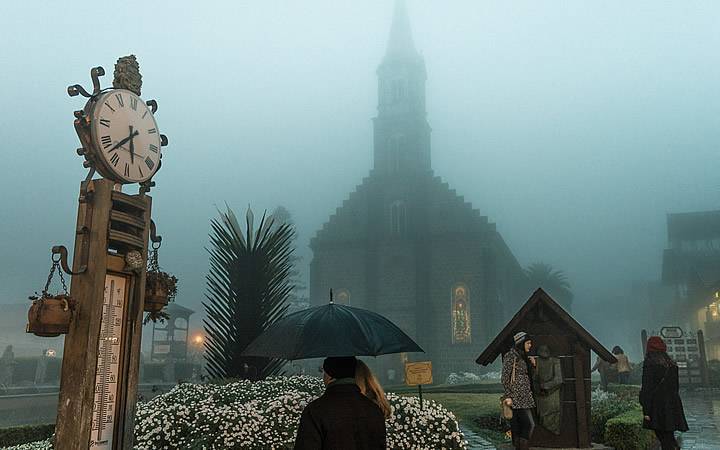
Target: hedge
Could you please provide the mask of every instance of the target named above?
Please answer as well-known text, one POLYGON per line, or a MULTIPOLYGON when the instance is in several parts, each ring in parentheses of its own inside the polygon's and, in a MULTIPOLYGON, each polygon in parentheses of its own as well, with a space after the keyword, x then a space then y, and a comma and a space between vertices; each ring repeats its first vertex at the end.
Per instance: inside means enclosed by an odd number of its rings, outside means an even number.
POLYGON ((654 433, 650 430, 642 428, 643 414, 641 410, 637 409, 633 409, 608 420, 605 427, 605 444, 613 447, 617 450, 645 450, 650 449, 655 441, 654 433))
POLYGON ((34 425, 5 428, 0 428, 0 448, 4 448, 8 446, 17 445, 46 439, 51 437, 55 431, 55 424, 46 424, 42 425, 34 425))

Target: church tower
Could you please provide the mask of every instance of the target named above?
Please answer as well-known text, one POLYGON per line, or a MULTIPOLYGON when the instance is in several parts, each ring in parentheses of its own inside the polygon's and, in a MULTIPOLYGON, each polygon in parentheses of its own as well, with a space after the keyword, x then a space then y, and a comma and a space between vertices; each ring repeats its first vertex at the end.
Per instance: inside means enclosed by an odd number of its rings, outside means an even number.
POLYGON ((401 173, 426 172, 431 169, 430 152, 430 127, 427 121, 425 94, 426 71, 423 57, 416 50, 404 1, 396 0, 392 24, 385 55, 377 70, 378 82, 378 114, 374 121, 374 168, 379 175, 393 176, 401 173))

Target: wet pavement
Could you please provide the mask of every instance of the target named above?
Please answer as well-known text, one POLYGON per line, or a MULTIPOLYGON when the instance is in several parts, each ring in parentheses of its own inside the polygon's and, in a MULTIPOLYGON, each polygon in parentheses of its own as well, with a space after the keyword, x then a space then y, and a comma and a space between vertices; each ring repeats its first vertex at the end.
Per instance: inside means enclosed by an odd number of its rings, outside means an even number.
MULTIPOLYGON (((683 392, 682 397, 687 420, 690 430, 679 435, 683 450, 720 450, 720 390, 683 392)), ((463 429, 468 445, 468 449, 475 450, 495 450, 494 445, 471 431, 463 429)))
POLYGON ((684 392, 682 396, 684 409, 690 430, 680 435, 682 443, 682 449, 693 450, 715 450, 720 449, 720 392, 716 391, 696 391, 694 392, 684 392))

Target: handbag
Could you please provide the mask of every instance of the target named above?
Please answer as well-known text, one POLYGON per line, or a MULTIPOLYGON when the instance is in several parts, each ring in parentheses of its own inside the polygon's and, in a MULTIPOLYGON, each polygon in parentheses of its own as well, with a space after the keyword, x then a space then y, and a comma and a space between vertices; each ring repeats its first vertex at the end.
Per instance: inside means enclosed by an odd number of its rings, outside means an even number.
MULTIPOLYGON (((513 411, 511 407, 504 402, 506 398, 504 395, 500 397, 501 417, 507 420, 511 420, 513 416, 513 411)), ((515 378, 515 372, 517 359, 513 363, 513 367, 512 371, 510 385, 514 384, 515 378)))

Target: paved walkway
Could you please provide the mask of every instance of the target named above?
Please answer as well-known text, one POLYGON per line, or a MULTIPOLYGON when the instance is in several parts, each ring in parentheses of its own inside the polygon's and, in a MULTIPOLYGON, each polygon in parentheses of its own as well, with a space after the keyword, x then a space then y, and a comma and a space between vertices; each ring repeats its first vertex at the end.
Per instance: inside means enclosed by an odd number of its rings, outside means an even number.
POLYGON ((461 431, 462 431, 468 444, 468 450, 496 450, 496 448, 493 444, 481 437, 475 433, 461 426, 461 431))
POLYGON ((716 392, 689 392, 682 395, 686 416, 690 430, 688 432, 681 435, 682 445, 682 449, 693 450, 715 450, 720 449, 720 395, 716 392))

